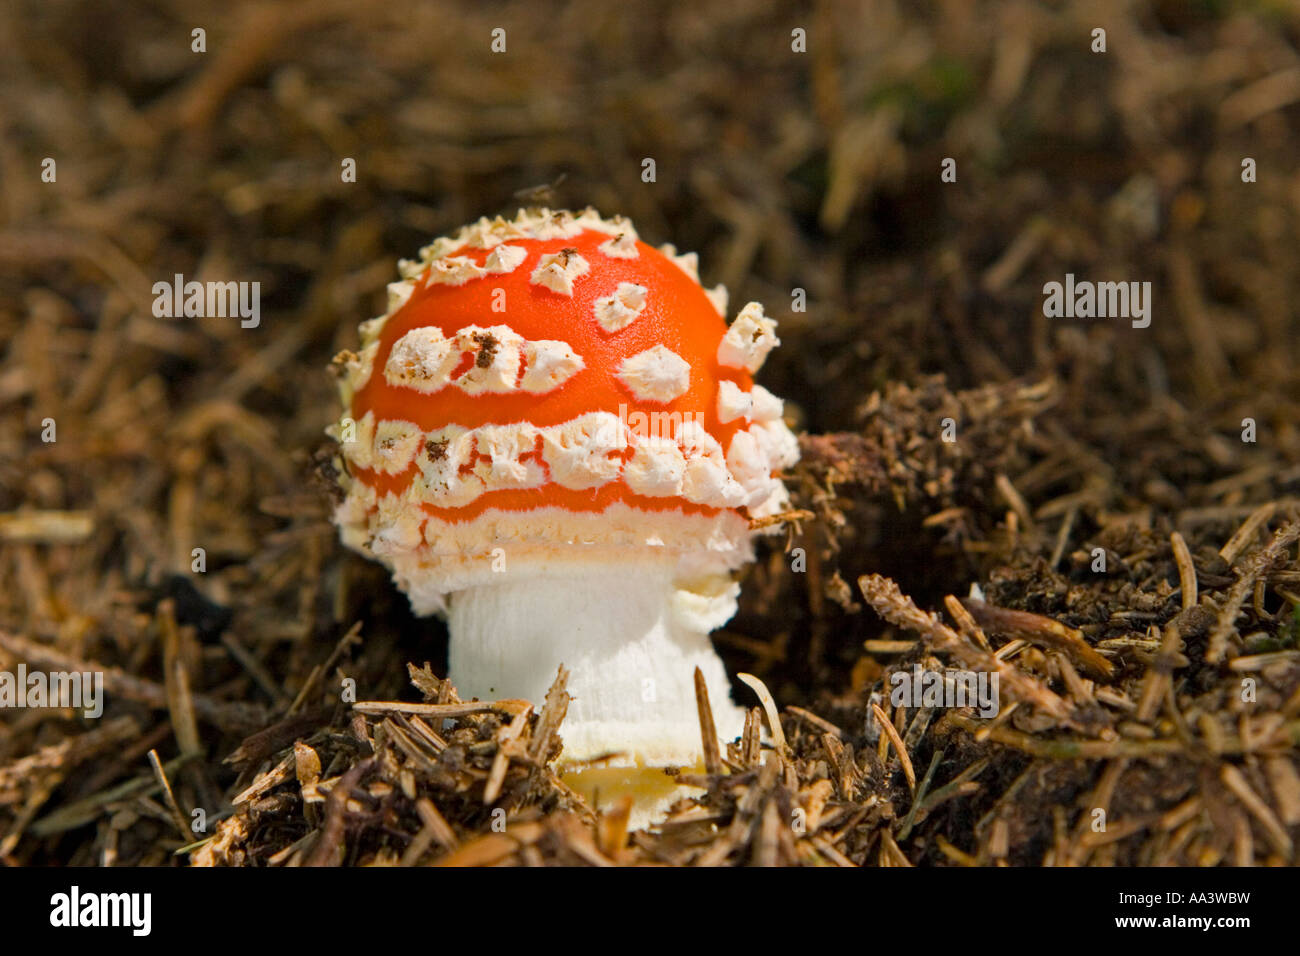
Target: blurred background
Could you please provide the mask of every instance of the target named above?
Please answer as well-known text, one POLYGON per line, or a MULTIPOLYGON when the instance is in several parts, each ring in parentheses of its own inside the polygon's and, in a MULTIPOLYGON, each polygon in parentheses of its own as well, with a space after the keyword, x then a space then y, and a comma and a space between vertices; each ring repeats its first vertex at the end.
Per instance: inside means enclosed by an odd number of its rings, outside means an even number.
MULTIPOLYGON (((469 220, 536 204, 629 215, 645 240, 699 252, 703 282, 766 304, 783 342, 761 374, 803 432, 833 437, 806 445, 797 503, 819 515, 797 533, 816 555, 813 581, 792 580, 779 538, 746 587, 743 611, 718 639, 732 666, 763 675, 781 701, 857 715, 880 669, 861 641, 890 635, 850 586, 860 573, 888 573, 925 608, 981 579, 1002 603, 1050 614, 1078 609, 1066 583, 1041 584, 1102 534, 1129 535, 1127 591, 1160 592, 1129 628, 1161 623, 1178 610, 1167 537, 1176 526, 1205 562, 1262 502, 1292 508, 1300 482, 1296 303, 1300 276, 1300 6, 1290 2, 919 2, 517 3, 157 2, 10 3, 0 10, 0 663, 90 661, 119 669, 119 729, 43 776, 6 780, 4 767, 87 730, 73 715, 38 711, 0 717, 0 853, 13 860, 100 861, 112 826, 93 811, 29 833, 32 820, 135 774, 145 753, 202 746, 208 763, 185 782, 195 801, 221 802, 224 754, 316 682, 340 636, 364 617, 365 646, 346 665, 374 698, 403 693, 405 660, 442 662, 439 625, 412 619, 380 571, 337 546, 315 460, 337 405, 328 359, 357 342, 356 323, 380 312, 397 260, 469 220), (1042 286, 1065 277, 1153 283, 1151 327, 1113 319, 1045 319, 1042 286), (156 318, 151 287, 180 273, 188 280, 260 282, 261 321, 156 318), (179 738, 168 667, 182 667, 204 702, 179 738), (937 445, 939 419, 953 415, 963 430, 959 449, 937 445), (1258 441, 1242 443, 1243 418, 1257 423, 1258 441), (940 179, 945 158, 955 159, 956 182, 940 179)), ((135 836, 135 860, 152 853, 146 827, 135 836)))

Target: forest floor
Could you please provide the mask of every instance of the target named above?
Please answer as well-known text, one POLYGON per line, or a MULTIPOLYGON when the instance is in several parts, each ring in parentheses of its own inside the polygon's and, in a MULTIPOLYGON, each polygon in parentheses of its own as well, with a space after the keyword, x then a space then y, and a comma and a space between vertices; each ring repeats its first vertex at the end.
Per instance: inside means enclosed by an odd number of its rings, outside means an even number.
POLYGON ((824 2, 804 18, 757 0, 664 9, 649 1, 441 6, 405 0, 375 4, 222 4, 197 24, 175 4, 6 5, 0 27, 0 669, 102 671, 109 704, 99 720, 70 709, 0 711, 0 860, 15 865, 565 863, 972 865, 1294 864, 1300 831, 1300 321, 1300 14, 1285 4, 1178 3, 927 3, 925 16, 884 3, 824 2), (737 742, 692 780, 706 789, 659 828, 628 834, 622 815, 595 815, 552 771, 563 694, 519 721, 508 705, 461 706, 445 681, 446 633, 436 620, 414 618, 383 570, 339 545, 316 464, 338 401, 326 365, 380 307, 397 260, 464 222, 534 203, 630 215, 644 238, 699 252, 704 280, 765 304, 782 338, 760 380, 784 399, 804 455, 787 479, 802 517, 766 540, 744 577, 740 613, 714 637, 730 671, 755 674, 774 696, 781 732, 737 742), (174 276, 261 282, 262 320, 155 318, 151 286, 174 276), (992 720, 965 709, 891 704, 891 674, 918 666, 999 673, 1001 709, 992 720), (1066 278, 1151 282, 1151 321, 1044 317, 1043 285, 1066 278), (363 700, 423 706, 340 704, 339 680, 353 678, 363 700), (507 53, 489 50, 497 26, 507 29, 507 53), (643 157, 656 159, 657 182, 642 182, 643 157), (956 157, 957 182, 940 179, 944 158, 956 157))

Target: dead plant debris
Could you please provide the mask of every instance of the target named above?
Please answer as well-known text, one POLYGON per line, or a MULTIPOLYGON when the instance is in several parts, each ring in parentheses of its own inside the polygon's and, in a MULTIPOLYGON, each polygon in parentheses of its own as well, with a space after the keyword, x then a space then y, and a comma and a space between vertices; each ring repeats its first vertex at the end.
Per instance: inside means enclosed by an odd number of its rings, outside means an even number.
POLYGON ((787 57, 789 17, 765 0, 667 7, 644 0, 510 6, 510 57, 493 57, 485 42, 502 11, 401 0, 365 7, 330 0, 302 7, 258 2, 209 9, 207 56, 189 52, 190 15, 173 2, 107 7, 13 4, 0 13, 0 183, 0 667, 102 672, 103 719, 72 709, 0 710, 0 862, 18 865, 793 865, 870 866, 1294 864, 1300 832, 1300 327, 1300 211, 1293 192, 1300 114, 1276 89, 1293 71, 1300 20, 1292 8, 1116 3, 1105 65, 1087 50, 1094 4, 950 3, 941 24, 892 6, 863 31, 855 4, 823 4, 810 21, 810 55, 787 57), (451 227, 537 198, 632 216, 644 237, 700 252, 706 281, 769 304, 785 344, 762 375, 804 433, 791 506, 747 580, 740 614, 715 636, 750 710, 742 738, 712 746, 700 789, 655 829, 628 833, 626 807, 596 816, 553 770, 567 700, 562 673, 543 704, 461 701, 445 680, 445 638, 434 621, 413 619, 381 571, 342 550, 329 523, 331 476, 316 455, 334 400, 327 366, 380 304, 395 261, 451 227), (1153 282, 1153 323, 1043 319, 1041 287, 1067 274, 1153 282), (261 282, 263 322, 155 317, 149 289, 174 276, 261 282), (891 676, 914 669, 996 672, 1001 698, 997 716, 891 700, 891 676), (955 185, 935 174, 945 156, 961 157, 955 185), (358 181, 339 183, 340 158, 356 158, 358 181), (658 159, 659 182, 641 182, 642 156, 658 159), (1258 183, 1241 183, 1241 156, 1258 162, 1258 183), (39 182, 44 157, 57 158, 58 183, 39 182), (803 291, 807 311, 780 307, 803 291))

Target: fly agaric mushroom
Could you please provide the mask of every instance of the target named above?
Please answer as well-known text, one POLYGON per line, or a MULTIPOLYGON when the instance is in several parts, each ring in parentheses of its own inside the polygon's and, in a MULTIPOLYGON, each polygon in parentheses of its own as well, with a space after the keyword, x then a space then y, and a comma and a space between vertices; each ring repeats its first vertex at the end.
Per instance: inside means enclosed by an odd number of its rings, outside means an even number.
POLYGON ((777 472, 798 460, 797 442, 782 420, 782 402, 751 379, 776 344, 775 323, 753 302, 726 325, 727 290, 700 287, 696 256, 641 243, 630 221, 584 212, 521 211, 514 220, 484 218, 422 249, 418 260, 398 262, 402 280, 389 286, 388 314, 361 324, 362 348, 335 358, 345 417, 327 431, 341 443, 343 499, 334 516, 344 544, 387 565, 417 614, 445 614, 450 631, 450 678, 464 697, 543 699, 561 663, 571 672, 560 768, 577 789, 607 797, 633 792, 638 820, 647 821, 671 802, 677 786, 662 768, 700 766, 702 743, 693 678, 697 667, 704 677, 717 729, 725 740, 741 734, 744 712, 732 702, 726 673, 707 635, 734 615, 739 588, 731 573, 753 558, 750 518, 772 516, 789 504, 777 472))

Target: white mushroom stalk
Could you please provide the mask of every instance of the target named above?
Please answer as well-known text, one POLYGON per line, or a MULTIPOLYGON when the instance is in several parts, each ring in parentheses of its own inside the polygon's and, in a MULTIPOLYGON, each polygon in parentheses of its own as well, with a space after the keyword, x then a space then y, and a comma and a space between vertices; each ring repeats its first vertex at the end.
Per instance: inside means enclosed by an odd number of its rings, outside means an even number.
POLYGON ((540 574, 468 588, 451 596, 447 622, 453 635, 449 676, 462 694, 487 699, 506 697, 542 701, 561 663, 570 671, 567 686, 571 699, 562 731, 564 743, 561 768, 575 787, 598 801, 632 791, 637 798, 637 824, 652 821, 678 793, 663 768, 698 768, 702 744, 693 675, 698 667, 705 680, 718 734, 724 742, 740 735, 745 713, 733 703, 725 670, 707 635, 733 615, 738 586, 724 578, 704 578, 694 591, 678 579, 673 563, 650 554, 575 573, 540 574))
POLYGON ((463 698, 522 698, 540 704, 562 664, 568 670, 571 701, 561 732, 560 770, 600 806, 632 794, 634 826, 654 820, 680 792, 666 770, 700 768, 704 754, 693 679, 697 668, 704 677, 718 734, 724 742, 741 734, 744 714, 731 700, 726 672, 707 635, 733 617, 738 589, 731 575, 752 558, 751 520, 781 513, 789 502, 779 473, 798 460, 797 442, 783 420, 783 402, 751 380, 777 341, 774 323, 757 303, 746 304, 728 327, 726 290, 701 288, 694 255, 644 245, 627 219, 541 210, 508 221, 485 219, 423 249, 420 260, 398 264, 404 280, 391 286, 388 314, 363 324, 360 348, 335 359, 345 414, 329 431, 339 442, 344 498, 334 514, 345 544, 387 565, 417 614, 443 614, 450 630, 450 676, 463 698))

